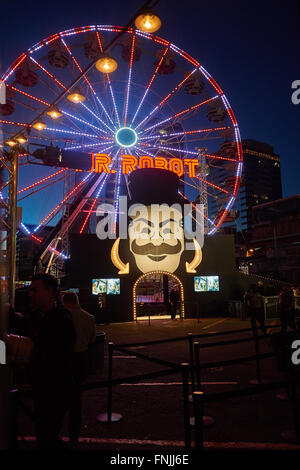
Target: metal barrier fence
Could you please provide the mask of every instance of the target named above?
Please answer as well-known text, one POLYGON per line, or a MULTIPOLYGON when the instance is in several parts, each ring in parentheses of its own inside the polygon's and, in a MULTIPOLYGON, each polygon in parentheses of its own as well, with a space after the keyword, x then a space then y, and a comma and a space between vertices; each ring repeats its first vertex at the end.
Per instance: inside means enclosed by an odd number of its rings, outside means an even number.
POLYGON ((293 443, 300 443, 300 433, 299 418, 298 403, 296 393, 296 384, 300 382, 300 377, 296 381, 292 372, 288 380, 267 384, 260 384, 256 387, 251 387, 243 389, 205 395, 203 391, 199 390, 193 392, 193 397, 195 421, 195 449, 202 450, 204 446, 204 437, 203 439, 204 429, 204 408, 206 403, 217 402, 224 401, 222 400, 238 397, 243 397, 260 394, 286 386, 291 389, 291 393, 292 411, 294 423, 294 430, 290 431, 286 431, 281 433, 282 438, 293 443))
MULTIPOLYGON (((260 393, 284 386, 290 386, 295 424, 295 430, 297 437, 299 433, 298 409, 295 386, 300 380, 294 381, 294 374, 290 374, 287 380, 270 384, 261 384, 261 374, 260 361, 267 358, 276 357, 276 352, 259 354, 259 341, 265 337, 257 335, 258 327, 214 333, 200 334, 195 335, 191 333, 185 336, 152 341, 126 344, 115 344, 111 342, 108 345, 108 376, 106 381, 100 381, 83 384, 82 391, 101 388, 107 388, 107 412, 97 416, 99 422, 112 423, 121 420, 123 415, 112 413, 112 400, 113 386, 125 383, 132 383, 176 374, 180 374, 182 379, 183 411, 183 417, 185 448, 191 449, 191 432, 189 410, 189 379, 191 375, 192 393, 195 416, 195 446, 199 449, 203 448, 203 416, 204 404, 208 402, 217 401, 237 396, 245 396, 260 393), (201 389, 201 371, 210 368, 239 364, 256 360, 257 378, 255 382, 258 386, 244 389, 205 395, 201 389), (164 367, 164 369, 154 372, 113 379, 113 351, 118 351, 135 356, 141 359, 164 367), (187 341, 189 345, 189 363, 175 363, 130 350, 130 347, 164 344, 177 341, 187 341), (254 341, 255 349, 255 354, 243 357, 205 363, 200 362, 200 349, 250 342, 254 341), (243 332, 253 332, 251 337, 204 343, 194 342, 195 339, 209 338, 236 334, 243 332)), ((22 395, 30 395, 30 391, 14 390, 12 392, 14 407, 13 430, 14 441, 11 447, 15 447, 18 434, 18 408, 22 409, 33 421, 34 417, 31 411, 21 400, 22 395)), ((277 328, 281 325, 272 325, 267 328, 277 328)))

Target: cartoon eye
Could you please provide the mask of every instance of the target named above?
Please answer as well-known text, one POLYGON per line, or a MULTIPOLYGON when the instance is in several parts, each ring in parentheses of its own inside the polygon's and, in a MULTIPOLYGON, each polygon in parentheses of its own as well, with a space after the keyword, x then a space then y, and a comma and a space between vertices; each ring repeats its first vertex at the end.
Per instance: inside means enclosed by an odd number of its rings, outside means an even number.
POLYGON ((167 228, 163 229, 163 235, 168 234, 174 233, 170 228, 167 228))
POLYGON ((148 236, 151 232, 150 228, 149 227, 145 227, 139 232, 141 233, 148 234, 148 236))

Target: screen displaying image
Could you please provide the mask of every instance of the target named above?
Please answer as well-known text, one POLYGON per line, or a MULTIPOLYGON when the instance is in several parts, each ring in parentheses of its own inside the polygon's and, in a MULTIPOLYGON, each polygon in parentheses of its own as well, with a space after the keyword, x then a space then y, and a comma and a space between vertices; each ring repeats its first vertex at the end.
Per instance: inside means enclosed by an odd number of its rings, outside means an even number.
POLYGON ((92 294, 95 295, 106 293, 107 295, 120 294, 120 279, 93 279, 92 282, 92 294))
POLYGON ((107 291, 106 291, 108 295, 111 294, 120 294, 120 279, 107 279, 107 291))
POLYGON ((214 292, 219 291, 219 276, 202 276, 200 277, 194 277, 194 291, 197 292, 214 292))
POLYGON ((106 293, 106 280, 104 279, 93 279, 92 282, 92 293, 93 295, 97 295, 101 293, 106 293))

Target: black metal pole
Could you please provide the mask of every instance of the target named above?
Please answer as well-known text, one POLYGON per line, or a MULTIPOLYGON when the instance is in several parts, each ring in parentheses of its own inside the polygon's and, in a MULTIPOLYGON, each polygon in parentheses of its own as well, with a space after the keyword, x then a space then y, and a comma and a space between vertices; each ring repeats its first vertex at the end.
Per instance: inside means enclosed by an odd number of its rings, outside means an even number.
POLYGON ((108 346, 108 374, 107 405, 107 412, 99 414, 96 418, 98 422, 108 423, 112 423, 120 421, 122 419, 122 415, 118 413, 112 413, 112 391, 113 387, 112 382, 112 371, 113 361, 114 343, 109 341, 108 346))
POLYGON ((200 323, 200 315, 199 306, 199 302, 196 302, 196 306, 197 318, 197 322, 200 323))
POLYGON ((184 417, 184 423, 185 443, 185 447, 186 449, 190 449, 191 445, 191 433, 189 419, 189 392, 188 388, 189 370, 189 366, 186 362, 181 364, 182 368, 182 375, 183 395, 184 417))
POLYGON ((11 416, 9 432, 9 448, 14 451, 17 447, 18 433, 18 408, 19 390, 17 389, 13 389, 9 391, 10 395, 10 416, 11 416))
POLYGON ((195 360, 196 376, 197 390, 200 391, 201 391, 201 376, 200 357, 200 344, 199 342, 195 342, 194 345, 194 354, 195 360))
POLYGON ((112 370, 113 352, 114 346, 113 342, 109 342, 108 345, 108 360, 109 358, 108 367, 108 383, 109 381, 108 388, 108 394, 107 413, 107 421, 111 423, 112 409, 112 370))
POLYGON ((296 385, 294 373, 294 367, 290 364, 288 367, 288 380, 292 407, 293 419, 294 423, 293 430, 286 430, 281 433, 281 437, 285 440, 292 443, 299 444, 300 438, 300 431, 299 418, 298 403, 297 398, 296 385))
POLYGON ((194 411, 195 419, 195 448, 199 450, 203 450, 203 431, 204 397, 204 393, 200 391, 194 391, 193 394, 194 411))
POLYGON ((289 376, 290 380, 290 385, 292 404, 294 421, 294 425, 295 433, 296 440, 298 440, 300 436, 299 417, 298 406, 296 390, 296 386, 294 372, 294 368, 292 364, 290 367, 289 373, 290 372, 289 376))
POLYGON ((190 363, 191 373, 192 391, 196 390, 195 389, 195 380, 194 365, 195 367, 194 358, 194 354, 193 339, 193 335, 192 333, 188 333, 189 347, 190 363))
MULTIPOLYGON (((253 334, 255 345, 256 364, 257 374, 257 383, 260 384, 261 382, 261 371, 259 353, 259 346, 258 333, 258 329, 256 325, 253 325, 252 330, 253 328, 253 334)), ((253 380, 252 382, 254 382, 253 380)))

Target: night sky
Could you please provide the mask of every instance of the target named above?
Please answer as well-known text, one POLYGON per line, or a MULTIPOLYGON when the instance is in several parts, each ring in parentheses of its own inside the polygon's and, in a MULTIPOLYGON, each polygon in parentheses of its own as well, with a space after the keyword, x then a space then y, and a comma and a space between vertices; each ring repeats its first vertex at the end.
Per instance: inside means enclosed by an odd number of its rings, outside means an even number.
MULTIPOLYGON (((300 80, 300 14, 297 0, 269 1, 253 0, 249 2, 232 0, 226 1, 207 1, 191 0, 187 2, 176 2, 169 0, 160 0, 156 10, 162 16, 163 25, 157 34, 169 40, 196 58, 212 75, 222 87, 233 108, 239 124, 242 138, 249 138, 269 143, 280 156, 282 163, 283 195, 289 196, 300 192, 300 158, 299 151, 300 105, 293 105, 291 99, 291 85, 294 80, 300 80)), ((17 2, 12 0, 1 5, 1 50, 2 72, 25 50, 43 38, 62 30, 74 27, 93 24, 107 24, 124 25, 142 2, 137 0, 113 0, 106 2, 86 0, 82 1, 51 0, 51 2, 17 2)))

